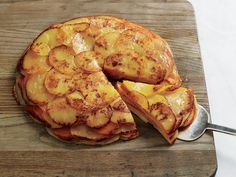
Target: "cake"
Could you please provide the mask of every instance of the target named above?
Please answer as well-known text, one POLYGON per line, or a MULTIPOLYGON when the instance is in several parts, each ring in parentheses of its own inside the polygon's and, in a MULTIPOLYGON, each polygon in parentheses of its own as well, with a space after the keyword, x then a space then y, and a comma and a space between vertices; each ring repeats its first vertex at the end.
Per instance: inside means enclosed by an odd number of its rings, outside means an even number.
POLYGON ((124 19, 108 16, 89 16, 75 19, 51 26, 42 32, 25 51, 17 66, 17 73, 14 94, 18 103, 23 105, 32 118, 45 126, 49 134, 63 141, 81 144, 108 144, 120 139, 125 140, 133 139, 139 135, 136 125, 131 112, 135 113, 143 120, 152 124, 163 136, 169 143, 173 143, 177 136, 180 129, 189 126, 195 117, 196 109, 196 100, 192 90, 181 86, 182 82, 176 68, 171 50, 167 43, 161 37, 145 28, 124 19))

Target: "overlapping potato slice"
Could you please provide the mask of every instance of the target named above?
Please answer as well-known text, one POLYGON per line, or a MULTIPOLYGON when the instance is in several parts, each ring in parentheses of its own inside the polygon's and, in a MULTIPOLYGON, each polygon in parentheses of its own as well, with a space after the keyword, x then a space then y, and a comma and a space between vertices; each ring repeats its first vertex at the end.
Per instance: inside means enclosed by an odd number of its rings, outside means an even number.
POLYGON ((158 36, 155 36, 157 37, 151 40, 146 43, 145 44, 146 55, 148 58, 152 58, 153 60, 161 62, 166 70, 166 75, 169 75, 172 71, 174 65, 173 56, 171 51, 168 45, 163 39, 158 36))
POLYGON ((145 53, 145 48, 143 47, 150 39, 148 36, 139 31, 131 29, 128 29, 121 33, 121 34, 117 40, 115 46, 120 49, 123 50, 125 50, 130 49, 134 51, 140 55, 144 55, 145 53))
POLYGON ((124 23, 122 20, 118 19, 112 20, 106 16, 100 16, 98 17, 94 17, 90 22, 90 27, 87 31, 88 34, 93 37, 97 39, 98 38, 106 33, 117 31, 118 31, 122 32, 125 28, 124 23))
POLYGON ((115 48, 114 47, 115 44, 120 34, 120 33, 116 31, 117 32, 112 32, 106 33, 98 38, 95 42, 94 49, 94 51, 99 53, 105 58, 113 52, 115 48))
POLYGON ((84 31, 88 28, 89 28, 89 24, 87 23, 78 23, 74 24, 68 24, 64 25, 60 24, 62 25, 56 26, 60 29, 59 32, 59 36, 62 40, 64 45, 71 46, 71 43, 73 39, 76 35, 76 34, 80 33, 84 31))
POLYGON ((175 129, 176 120, 175 116, 169 106, 165 104, 160 102, 159 100, 163 98, 158 99, 156 95, 155 95, 157 99, 158 100, 151 104, 150 102, 150 109, 152 117, 155 117, 154 122, 158 124, 159 122, 162 125, 167 134, 174 131, 175 129))
POLYGON ((105 72, 112 76, 114 78, 121 78, 134 79, 134 81, 137 77, 139 80, 139 76, 142 77, 141 74, 141 69, 143 66, 143 58, 138 55, 137 53, 132 50, 125 50, 127 51, 122 51, 113 53, 106 58, 104 64, 104 68, 105 72))
POLYGON ((78 88, 82 94, 85 98, 86 101, 90 104, 95 106, 96 107, 102 107, 109 104, 110 103, 114 100, 119 97, 119 95, 117 91, 114 88, 111 83, 109 83, 105 76, 102 72, 91 73, 86 79, 80 80, 80 85, 79 83, 78 88))
POLYGON ((59 96, 60 96, 73 92, 75 89, 75 84, 72 78, 72 76, 68 76, 60 73, 55 70, 51 69, 47 74, 45 80, 45 87, 49 93, 59 96))
POLYGON ((72 74, 76 73, 77 68, 74 61, 75 55, 74 51, 71 48, 64 45, 62 45, 57 47, 56 47, 51 50, 48 57, 49 62, 55 69, 64 74, 72 74))
POLYGON ((76 109, 73 108, 67 103, 66 98, 57 98, 55 99, 49 103, 47 107, 47 111, 51 119, 57 123, 63 125, 69 125, 73 124, 76 120, 76 109))
POLYGON ((98 129, 95 129, 94 131, 99 134, 102 135, 109 136, 114 135, 119 127, 119 125, 115 123, 111 122, 109 122, 109 123, 102 127, 98 129))
POLYGON ((84 51, 91 51, 93 49, 94 43, 94 38, 93 38, 89 36, 85 33, 77 33, 74 37, 72 41, 72 45, 73 49, 75 52, 77 54, 84 51))
POLYGON ((60 139, 60 140, 71 141, 73 140, 73 137, 71 133, 71 128, 69 127, 61 127, 63 128, 48 129, 47 130, 50 135, 51 133, 51 135, 56 137, 60 139))
POLYGON ((78 68, 84 72, 89 74, 92 73, 96 72, 101 71, 101 67, 99 65, 98 61, 100 61, 102 66, 102 60, 103 60, 100 54, 96 54, 95 52, 91 51, 85 51, 87 52, 82 52, 77 55, 76 54, 75 61, 75 62, 78 68))
POLYGON ((181 122, 186 122, 186 120, 190 115, 194 108, 194 96, 192 92, 192 90, 185 88, 181 87, 170 93, 165 96, 169 104, 175 115, 179 120, 179 124, 182 124, 178 126, 182 127, 184 124, 181 122))
POLYGON ((197 109, 197 106, 196 97, 195 99, 194 103, 195 102, 192 110, 191 113, 187 114, 186 115, 183 119, 179 127, 183 129, 189 126, 193 121, 195 117, 197 109))
POLYGON ((63 42, 61 38, 60 38, 58 34, 59 34, 59 29, 57 28, 53 28, 45 31, 34 41, 31 47, 32 50, 36 53, 41 56, 47 56, 49 54, 50 50, 51 49, 57 46, 62 44, 63 42))
POLYGON ((170 93, 165 95, 165 97, 170 105, 173 111, 176 115, 181 115, 185 113, 183 112, 188 112, 188 109, 191 109, 193 106, 194 97, 193 96, 192 91, 186 88, 181 87, 181 88, 176 89, 175 91, 171 92, 170 93))
POLYGON ((27 73, 28 74, 33 74, 46 72, 50 70, 51 68, 51 67, 47 62, 47 57, 45 56, 41 56, 34 52, 35 51, 29 50, 28 50, 24 57, 23 62, 23 71, 27 73))
POLYGON ((128 88, 130 89, 128 90, 133 90, 138 92, 145 96, 149 96, 155 93, 156 89, 155 90, 155 85, 143 83, 138 82, 134 82, 126 80, 125 79, 122 83, 128 88))
POLYGON ((127 106, 123 100, 120 97, 118 98, 110 104, 111 107, 113 111, 113 113, 111 117, 111 122, 115 123, 116 124, 134 124, 134 120, 127 106))
POLYGON ((45 124, 46 124, 47 127, 56 128, 60 128, 63 126, 58 124, 54 121, 53 121, 45 110, 45 108, 46 106, 29 105, 27 105, 26 109, 34 119, 36 119, 45 124))
MULTIPOLYGON (((78 24, 73 24, 61 25, 63 24, 55 25, 48 29, 38 36, 38 37, 33 43, 31 47, 31 49, 39 55, 42 56, 46 56, 49 54, 50 50, 60 45, 64 45, 71 46, 73 42, 75 45, 75 41, 81 42, 85 41, 81 37, 80 33, 89 27, 89 24, 85 23, 80 23, 78 24)), ((78 48, 73 46, 73 48, 77 50, 74 51, 77 52, 78 48)), ((86 44, 85 42, 84 45, 86 44)))
POLYGON ((90 128, 91 127, 99 128, 107 124, 109 121, 113 113, 112 109, 108 106, 109 107, 105 107, 96 111, 97 112, 91 112, 88 116, 87 120, 87 124, 90 128))
POLYGON ((143 66, 141 72, 142 73, 142 77, 147 78, 149 78, 145 81, 152 84, 156 84, 162 82, 164 79, 166 74, 166 70, 161 62, 157 60, 152 59, 154 58, 144 57, 143 60, 144 65, 143 66))
POLYGON ((67 95, 66 97, 68 102, 71 106, 77 110, 77 114, 79 114, 80 115, 89 111, 90 107, 89 102, 88 104, 82 94, 78 91, 76 91, 72 93, 67 95))
POLYGON ((113 101, 110 105, 114 111, 117 111, 129 113, 130 112, 127 106, 123 100, 122 101, 121 97, 118 97, 117 99, 113 101))
POLYGON ((53 95, 48 92, 47 91, 44 86, 44 82, 46 77, 46 73, 41 73, 43 74, 35 74, 28 77, 26 84, 26 93, 29 99, 33 102, 39 104, 45 104, 51 101, 54 97, 53 95))
POLYGON ((97 132, 85 125, 77 125, 79 126, 75 126, 71 127, 71 133, 72 135, 77 137, 80 138, 85 138, 91 140, 99 140, 104 139, 108 136, 101 135, 103 134, 98 134, 97 132))

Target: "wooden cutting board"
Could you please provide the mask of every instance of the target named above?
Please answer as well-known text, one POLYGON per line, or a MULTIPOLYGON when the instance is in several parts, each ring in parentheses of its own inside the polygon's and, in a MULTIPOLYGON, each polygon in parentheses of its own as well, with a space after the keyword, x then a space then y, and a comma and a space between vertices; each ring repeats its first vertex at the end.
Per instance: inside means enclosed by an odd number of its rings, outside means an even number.
POLYGON ((189 86, 193 88, 200 104, 205 106, 209 110, 204 76, 198 42, 193 8, 187 1, 181 0, 144 0, 128 1, 122 0, 118 1, 112 0, 94 1, 70 0, 72 1, 52 0, 39 0, 35 1, 31 0, 1 0, 0 5, 0 127, 0 176, 20 176, 24 177, 37 176, 63 177, 86 176, 98 176, 105 177, 118 176, 122 177, 129 176, 189 176, 193 177, 210 176, 215 174, 217 166, 215 149, 212 133, 208 132, 198 140, 190 143, 178 141, 172 146, 168 145, 158 132, 149 125, 141 122, 137 118, 138 127, 142 135, 138 138, 131 141, 122 141, 106 146, 91 146, 67 144, 58 141, 48 135, 42 126, 34 122, 24 113, 23 108, 17 105, 12 95, 15 68, 18 60, 26 48, 41 31, 52 24, 78 17, 92 15, 112 15, 125 18, 142 25, 152 30, 160 35, 168 41, 173 51, 178 69, 184 81, 184 85, 189 86))

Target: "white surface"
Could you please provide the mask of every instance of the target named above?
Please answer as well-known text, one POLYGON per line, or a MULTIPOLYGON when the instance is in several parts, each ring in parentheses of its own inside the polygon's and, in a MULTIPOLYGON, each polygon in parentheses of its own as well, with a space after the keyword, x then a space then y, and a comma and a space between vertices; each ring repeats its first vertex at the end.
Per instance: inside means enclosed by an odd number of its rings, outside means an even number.
MULTIPOLYGON (((198 34, 200 45, 206 80, 212 119, 213 123, 228 126, 236 129, 236 117, 235 113, 236 109, 236 0, 189 0, 192 4, 194 6, 197 23, 198 34)), ((217 154, 218 168, 216 175, 218 177, 236 177, 236 137, 218 133, 214 133, 217 154)))

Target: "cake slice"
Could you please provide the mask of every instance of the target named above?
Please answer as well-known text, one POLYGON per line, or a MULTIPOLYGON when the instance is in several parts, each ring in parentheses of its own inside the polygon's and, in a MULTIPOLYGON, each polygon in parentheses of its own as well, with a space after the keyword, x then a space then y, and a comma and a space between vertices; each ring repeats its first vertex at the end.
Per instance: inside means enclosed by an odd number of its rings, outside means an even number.
POLYGON ((193 122, 196 112, 196 104, 195 97, 191 89, 186 88, 182 87, 178 88, 173 91, 168 91, 169 87, 163 88, 158 85, 154 85, 129 81, 124 81, 117 84, 117 88, 124 101, 125 101, 131 111, 140 117, 143 121, 148 122, 154 126, 163 136, 171 145, 175 141, 178 135, 178 131, 185 128, 193 122))

